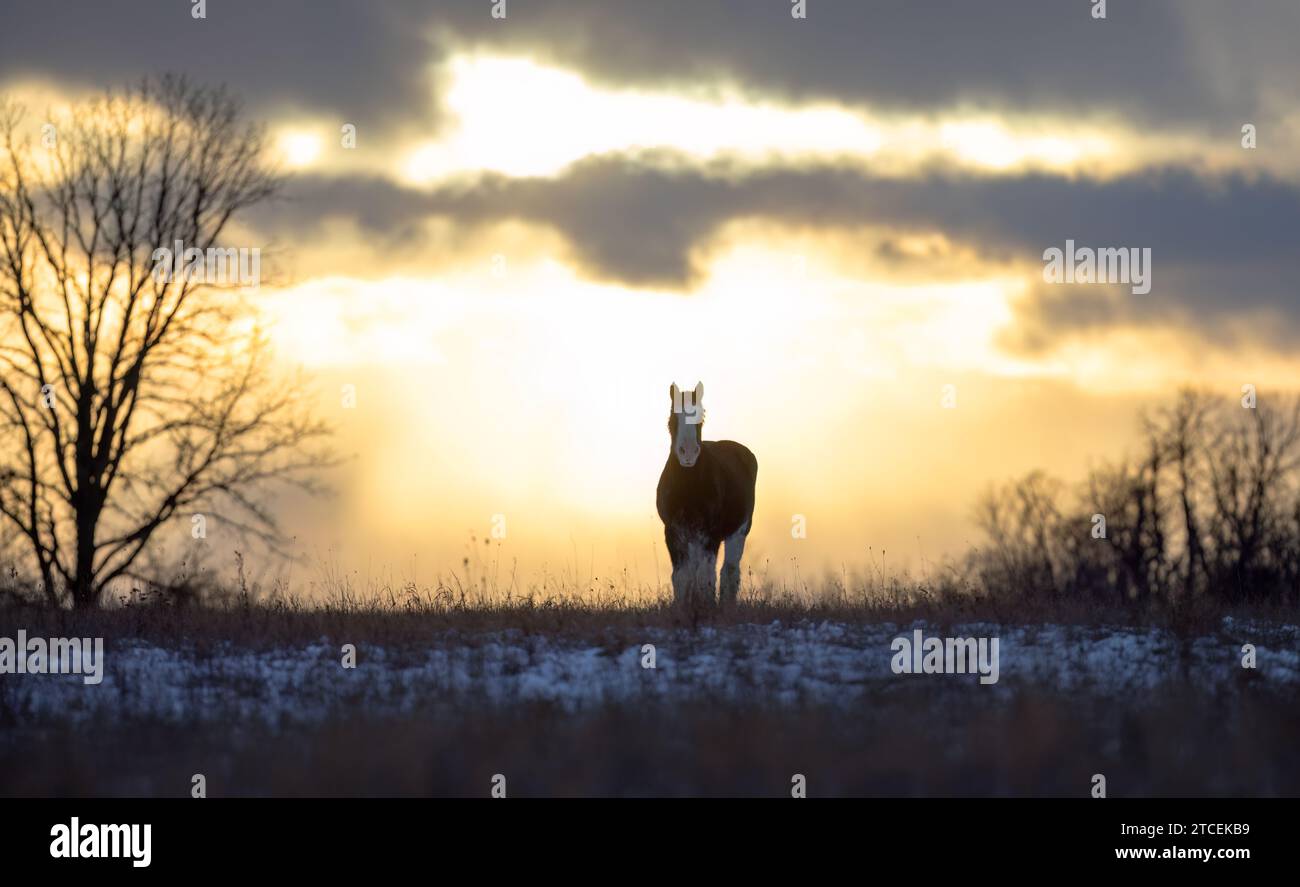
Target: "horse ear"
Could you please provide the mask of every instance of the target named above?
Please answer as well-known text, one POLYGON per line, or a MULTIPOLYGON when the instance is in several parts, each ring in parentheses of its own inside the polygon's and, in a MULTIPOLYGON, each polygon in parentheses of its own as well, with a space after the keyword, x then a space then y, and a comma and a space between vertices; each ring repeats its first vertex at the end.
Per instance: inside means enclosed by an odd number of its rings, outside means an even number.
POLYGON ((699 405, 702 404, 704 392, 703 384, 701 380, 697 385, 694 392, 695 404, 699 405))
POLYGON ((679 389, 675 382, 670 384, 670 399, 675 405, 678 401, 679 395, 679 389))

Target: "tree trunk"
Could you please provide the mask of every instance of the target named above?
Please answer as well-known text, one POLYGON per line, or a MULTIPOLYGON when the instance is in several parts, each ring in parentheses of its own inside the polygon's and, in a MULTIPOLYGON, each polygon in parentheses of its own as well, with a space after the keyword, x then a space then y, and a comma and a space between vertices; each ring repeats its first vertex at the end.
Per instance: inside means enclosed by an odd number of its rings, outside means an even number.
POLYGON ((92 609, 99 606, 101 590, 94 581, 95 539, 98 521, 102 511, 104 497, 95 491, 96 495, 84 497, 76 505, 76 563, 72 593, 74 608, 79 609, 92 609))

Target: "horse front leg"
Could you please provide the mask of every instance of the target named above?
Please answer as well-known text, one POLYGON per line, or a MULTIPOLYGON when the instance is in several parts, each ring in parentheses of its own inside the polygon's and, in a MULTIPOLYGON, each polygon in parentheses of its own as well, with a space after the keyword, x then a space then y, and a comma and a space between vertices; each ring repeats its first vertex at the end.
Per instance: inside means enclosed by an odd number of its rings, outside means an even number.
POLYGON ((706 539, 692 532, 669 530, 665 535, 673 567, 672 580, 675 604, 692 608, 712 608, 716 601, 717 573, 717 545, 710 547, 706 539))
POLYGON ((693 562, 691 558, 692 553, 688 535, 680 530, 668 526, 665 532, 665 538, 672 566, 672 574, 671 579, 674 599, 674 603, 681 606, 687 603, 691 596, 693 562))
POLYGON ((690 590, 689 603, 701 612, 712 610, 717 604, 717 584, 718 580, 717 561, 720 544, 702 538, 695 541, 690 553, 690 590))
POLYGON ((695 599, 703 609, 710 610, 718 605, 718 545, 710 545, 706 543, 699 546, 697 573, 695 571, 695 599))

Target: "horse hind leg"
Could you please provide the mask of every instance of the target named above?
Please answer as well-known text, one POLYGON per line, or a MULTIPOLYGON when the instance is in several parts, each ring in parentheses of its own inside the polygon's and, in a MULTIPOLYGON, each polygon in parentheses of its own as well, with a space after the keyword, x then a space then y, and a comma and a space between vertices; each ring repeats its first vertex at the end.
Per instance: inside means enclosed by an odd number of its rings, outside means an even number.
POLYGON ((725 606, 735 603, 738 594, 740 582, 740 563, 751 522, 747 520, 744 525, 724 541, 724 557, 721 571, 720 592, 721 604, 725 606))

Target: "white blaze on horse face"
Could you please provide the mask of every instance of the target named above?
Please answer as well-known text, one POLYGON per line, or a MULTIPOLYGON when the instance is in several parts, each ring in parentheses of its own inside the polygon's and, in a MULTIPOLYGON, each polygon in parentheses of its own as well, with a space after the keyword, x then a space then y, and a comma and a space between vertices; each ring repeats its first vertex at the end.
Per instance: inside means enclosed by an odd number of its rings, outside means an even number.
POLYGON ((698 458, 701 449, 698 431, 698 424, 693 424, 688 422, 685 415, 679 414, 674 443, 674 452, 681 466, 687 468, 693 467, 698 458))
POLYGON ((693 466, 699 457, 701 447, 699 427, 703 417, 702 399, 703 388, 702 382, 696 385, 694 392, 683 392, 674 383, 670 390, 674 414, 677 416, 676 431, 673 443, 673 452, 682 467, 689 468, 693 466))

